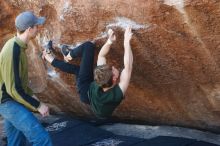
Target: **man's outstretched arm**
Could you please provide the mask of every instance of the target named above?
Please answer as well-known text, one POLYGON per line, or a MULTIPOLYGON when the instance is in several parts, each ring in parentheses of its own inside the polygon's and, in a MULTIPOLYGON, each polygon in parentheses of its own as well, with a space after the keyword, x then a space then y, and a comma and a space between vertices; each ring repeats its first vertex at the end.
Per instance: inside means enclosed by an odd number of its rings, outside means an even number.
POLYGON ((125 31, 124 38, 124 50, 125 48, 124 57, 124 69, 122 71, 120 78, 119 86, 121 89, 123 93, 124 95, 128 87, 130 81, 132 69, 133 61, 133 56, 130 44, 130 39, 131 41, 132 35, 131 28, 129 27, 127 27, 125 31))
POLYGON ((115 42, 116 38, 112 29, 109 29, 108 33, 109 37, 108 39, 101 49, 98 55, 97 66, 106 64, 106 56, 108 53, 110 49, 111 45, 113 42, 114 40, 115 42))

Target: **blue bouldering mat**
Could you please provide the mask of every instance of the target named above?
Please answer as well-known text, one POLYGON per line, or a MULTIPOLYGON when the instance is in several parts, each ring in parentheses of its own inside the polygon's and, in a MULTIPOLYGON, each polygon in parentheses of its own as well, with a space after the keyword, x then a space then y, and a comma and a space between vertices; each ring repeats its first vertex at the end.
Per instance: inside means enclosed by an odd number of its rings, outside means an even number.
MULTIPOLYGON (((191 139, 182 138, 174 137, 160 136, 155 138, 149 139, 144 139, 127 136, 123 136, 117 135, 105 130, 101 129, 90 122, 83 121, 70 118, 62 118, 50 124, 44 123, 45 127, 50 134, 52 139, 53 145, 56 146, 216 146, 216 145, 204 142, 191 139)), ((26 146, 30 146, 30 143, 29 145, 26 146)))

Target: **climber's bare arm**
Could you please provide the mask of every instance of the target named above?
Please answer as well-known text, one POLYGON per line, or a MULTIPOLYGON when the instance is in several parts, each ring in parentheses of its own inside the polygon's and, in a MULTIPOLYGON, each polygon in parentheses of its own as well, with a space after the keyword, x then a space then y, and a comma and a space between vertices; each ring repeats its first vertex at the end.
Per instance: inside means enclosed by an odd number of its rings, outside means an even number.
POLYGON ((101 49, 98 55, 97 66, 106 64, 106 56, 108 53, 110 49, 111 45, 113 42, 114 40, 115 42, 116 38, 112 29, 109 29, 108 33, 109 37, 108 39, 101 49))
POLYGON ((123 93, 124 95, 128 87, 130 81, 132 69, 133 61, 133 56, 130 44, 130 39, 131 41, 132 35, 131 28, 129 27, 127 27, 125 31, 124 38, 124 47, 125 51, 124 52, 124 69, 122 71, 120 78, 119 86, 121 89, 123 93))

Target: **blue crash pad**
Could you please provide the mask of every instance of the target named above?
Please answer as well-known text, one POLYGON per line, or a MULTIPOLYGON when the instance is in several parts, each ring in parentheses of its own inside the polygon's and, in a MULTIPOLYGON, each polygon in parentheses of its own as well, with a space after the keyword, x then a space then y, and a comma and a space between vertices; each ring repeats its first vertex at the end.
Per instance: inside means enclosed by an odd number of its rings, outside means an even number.
MULTIPOLYGON (((100 128, 96 126, 96 124, 74 119, 70 118, 62 118, 46 126, 47 131, 50 133, 52 140, 54 146, 218 146, 216 145, 191 139, 173 137, 161 136, 155 138, 149 139, 144 139, 127 136, 123 136, 117 135, 105 130, 101 129, 100 128)), ((30 143, 29 145, 26 146, 30 146, 30 143)))

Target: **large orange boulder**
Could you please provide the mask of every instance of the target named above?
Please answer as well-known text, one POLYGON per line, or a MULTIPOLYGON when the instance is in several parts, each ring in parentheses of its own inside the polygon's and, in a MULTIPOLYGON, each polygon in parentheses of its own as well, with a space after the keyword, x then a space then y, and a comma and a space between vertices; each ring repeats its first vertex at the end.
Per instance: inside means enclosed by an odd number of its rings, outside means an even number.
MULTIPOLYGON (((47 20, 38 37, 30 43, 28 53, 30 64, 30 85, 40 98, 42 100, 50 104, 55 111, 63 111, 78 116, 89 117, 93 116, 90 108, 80 102, 75 85, 75 78, 71 75, 67 74, 55 69, 48 64, 46 64, 37 56, 42 49, 42 45, 49 39, 53 39, 55 44, 62 43, 75 45, 83 42, 87 40, 96 40, 96 55, 106 39, 106 30, 111 27, 115 30, 117 37, 117 43, 113 45, 108 58, 110 64, 117 66, 119 68, 123 68, 123 33, 124 29, 127 25, 131 25, 134 33, 132 43, 132 48, 134 56, 134 63, 131 81, 125 99, 112 115, 122 120, 127 120, 145 122, 155 124, 177 125, 181 126, 192 127, 220 132, 220 49, 220 12, 220 2, 217 0, 145 0, 90 0, 37 0, 33 1, 27 0, 9 0, 0 2, 0 46, 2 47, 6 40, 15 34, 14 19, 18 13, 24 10, 32 10, 38 15, 46 16, 47 20)), ((58 58, 63 59, 57 49, 56 54, 58 58)), ((70 63, 79 63, 79 60, 74 60, 70 63)))

